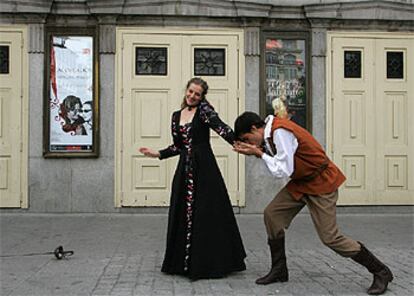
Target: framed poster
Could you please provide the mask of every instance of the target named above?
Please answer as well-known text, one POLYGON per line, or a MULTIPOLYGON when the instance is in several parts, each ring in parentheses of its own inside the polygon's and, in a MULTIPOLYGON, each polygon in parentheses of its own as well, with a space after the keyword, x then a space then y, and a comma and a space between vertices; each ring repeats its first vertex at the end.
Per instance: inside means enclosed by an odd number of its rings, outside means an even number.
POLYGON ((46 68, 44 112, 44 157, 97 157, 99 150, 98 136, 99 130, 98 75, 98 60, 97 39, 95 29, 75 28, 65 29, 51 28, 46 30, 45 70, 46 68))
POLYGON ((264 116, 274 113, 273 105, 277 99, 281 101, 285 104, 287 109, 289 118, 293 121, 306 129, 311 130, 310 120, 311 116, 310 111, 310 79, 309 54, 310 50, 309 41, 309 35, 305 32, 271 32, 264 32, 262 42, 263 53, 262 64, 261 113, 264 116))

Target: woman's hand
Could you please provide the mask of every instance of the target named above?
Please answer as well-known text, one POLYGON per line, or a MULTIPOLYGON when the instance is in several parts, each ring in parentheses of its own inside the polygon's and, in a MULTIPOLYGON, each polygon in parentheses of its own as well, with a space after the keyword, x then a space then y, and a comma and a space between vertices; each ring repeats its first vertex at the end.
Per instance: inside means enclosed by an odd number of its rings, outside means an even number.
POLYGON ((139 150, 139 152, 143 153, 145 156, 153 158, 158 158, 160 157, 160 153, 159 152, 146 147, 140 147, 139 150))
POLYGON ((246 155, 253 155, 259 158, 261 158, 263 154, 263 151, 258 147, 254 145, 239 141, 236 141, 234 145, 233 146, 233 150, 239 153, 246 155))

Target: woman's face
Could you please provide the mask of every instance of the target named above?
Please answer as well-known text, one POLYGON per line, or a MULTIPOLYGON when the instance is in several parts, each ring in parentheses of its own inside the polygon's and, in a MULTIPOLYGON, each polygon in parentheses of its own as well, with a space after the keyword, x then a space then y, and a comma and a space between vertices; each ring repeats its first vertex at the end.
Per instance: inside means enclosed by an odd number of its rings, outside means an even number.
POLYGON ((67 113, 67 115, 68 119, 72 121, 72 122, 77 120, 79 118, 79 114, 81 110, 80 105, 81 104, 76 103, 67 113))
POLYGON ((187 88, 185 97, 187 106, 197 106, 200 102, 202 100, 202 96, 203 90, 202 86, 197 84, 191 83, 189 87, 187 88))

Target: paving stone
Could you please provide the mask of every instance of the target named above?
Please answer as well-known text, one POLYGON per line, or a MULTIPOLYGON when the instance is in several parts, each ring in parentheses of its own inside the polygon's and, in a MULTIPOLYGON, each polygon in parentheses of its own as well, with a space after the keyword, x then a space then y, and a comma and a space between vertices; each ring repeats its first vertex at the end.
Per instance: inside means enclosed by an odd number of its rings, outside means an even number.
MULTIPOLYGON (((191 281, 185 277, 167 275, 160 272, 165 246, 166 217, 162 215, 88 215, 77 217, 70 215, 34 215, 8 214, 0 216, 0 251, 1 255, 53 250, 57 244, 64 244, 65 249, 73 249, 76 254, 67 260, 58 261, 52 257, 14 257, 0 258, 0 292, 2 296, 73 296, 80 295, 103 296, 144 296, 157 295, 188 296, 198 295, 202 296, 285 295, 299 296, 342 295, 363 296, 372 281, 372 276, 367 270, 350 259, 339 256, 321 243, 307 214, 298 215, 287 232, 286 245, 290 280, 286 283, 276 283, 265 286, 256 285, 254 281, 268 272, 270 265, 270 257, 261 215, 238 215, 237 219, 248 256, 246 260, 247 270, 220 279, 191 281), (64 225, 64 229, 50 225, 64 225)), ((345 226, 347 235, 363 241, 367 247, 391 268, 395 277, 386 295, 410 296, 414 294, 413 216, 409 214, 392 214, 380 215, 368 214, 338 214, 338 221, 345 226)))

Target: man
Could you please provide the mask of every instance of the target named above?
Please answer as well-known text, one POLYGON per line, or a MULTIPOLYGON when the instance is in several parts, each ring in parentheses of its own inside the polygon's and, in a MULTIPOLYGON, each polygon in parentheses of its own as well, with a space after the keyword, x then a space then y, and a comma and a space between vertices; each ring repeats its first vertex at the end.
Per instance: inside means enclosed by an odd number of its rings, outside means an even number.
POLYGON ((393 275, 389 268, 374 256, 363 244, 341 234, 338 229, 336 221, 336 204, 338 196, 338 187, 345 181, 345 177, 333 162, 329 160, 321 146, 310 133, 289 119, 270 115, 263 121, 257 114, 250 112, 245 112, 236 119, 235 126, 235 133, 237 138, 242 141, 235 144, 234 150, 245 155, 253 155, 262 159, 273 176, 280 178, 290 177, 290 181, 286 185, 269 204, 264 211, 264 218, 271 255, 271 271, 266 275, 256 280, 256 283, 265 285, 275 282, 288 282, 288 272, 285 253, 285 230, 300 210, 306 205, 309 209, 314 224, 320 238, 324 244, 342 256, 351 258, 358 263, 366 267, 374 276, 373 282, 367 293, 375 295, 383 294, 386 290, 389 282, 393 281, 393 275))
POLYGON ((83 103, 83 106, 81 115, 84 120, 84 126, 86 131, 88 135, 92 135, 93 121, 93 112, 92 101, 87 101, 83 103))

